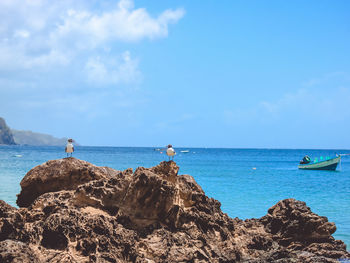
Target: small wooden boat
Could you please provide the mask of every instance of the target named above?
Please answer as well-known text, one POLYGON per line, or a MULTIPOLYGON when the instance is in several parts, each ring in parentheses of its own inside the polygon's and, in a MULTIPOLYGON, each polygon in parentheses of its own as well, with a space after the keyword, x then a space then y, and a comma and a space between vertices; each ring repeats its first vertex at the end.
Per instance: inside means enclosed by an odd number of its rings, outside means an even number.
POLYGON ((310 170, 336 170, 337 166, 341 159, 341 156, 337 156, 337 157, 323 161, 300 164, 298 167, 299 169, 310 170))

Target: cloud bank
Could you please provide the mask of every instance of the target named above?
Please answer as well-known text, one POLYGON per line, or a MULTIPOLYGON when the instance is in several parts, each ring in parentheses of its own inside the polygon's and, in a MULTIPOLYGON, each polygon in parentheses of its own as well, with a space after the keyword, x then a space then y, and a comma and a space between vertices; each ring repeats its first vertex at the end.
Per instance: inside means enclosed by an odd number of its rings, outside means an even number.
POLYGON ((91 125, 102 127, 114 119, 129 121, 135 108, 145 103, 142 87, 143 75, 140 66, 140 58, 142 54, 137 53, 137 47, 146 41, 151 42, 168 37, 170 25, 175 24, 184 16, 185 12, 183 8, 161 10, 156 14, 150 13, 147 9, 136 7, 133 0, 106 0, 102 1, 64 0, 0 0, 0 115, 6 118, 13 128, 34 130, 53 134, 57 136, 66 136, 67 125, 74 130, 91 130, 91 125), (96 124, 99 119, 107 121, 96 124))
POLYGON ((118 43, 135 43, 147 39, 152 40, 167 37, 169 25, 178 22, 184 15, 184 9, 167 9, 157 16, 153 16, 144 8, 135 8, 133 0, 122 0, 116 3, 104 2, 105 6, 92 1, 88 5, 86 1, 73 1, 67 0, 55 1, 33 0, 2 0, 0 4, 0 78, 10 78, 11 74, 17 76, 12 80, 18 79, 20 73, 23 79, 27 74, 34 75, 49 74, 53 71, 64 68, 80 77, 85 77, 93 83, 103 85, 108 84, 129 83, 139 78, 138 59, 128 50, 118 50, 118 43))

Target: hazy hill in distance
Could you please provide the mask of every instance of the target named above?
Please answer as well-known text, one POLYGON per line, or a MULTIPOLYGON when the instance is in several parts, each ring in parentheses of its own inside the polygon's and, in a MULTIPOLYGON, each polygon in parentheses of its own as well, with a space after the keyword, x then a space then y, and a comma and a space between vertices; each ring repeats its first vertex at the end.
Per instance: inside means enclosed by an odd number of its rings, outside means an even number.
POLYGON ((16 130, 12 129, 12 133, 16 144, 25 145, 46 146, 62 146, 66 144, 67 142, 67 138, 57 138, 51 135, 29 131, 20 130, 16 130))

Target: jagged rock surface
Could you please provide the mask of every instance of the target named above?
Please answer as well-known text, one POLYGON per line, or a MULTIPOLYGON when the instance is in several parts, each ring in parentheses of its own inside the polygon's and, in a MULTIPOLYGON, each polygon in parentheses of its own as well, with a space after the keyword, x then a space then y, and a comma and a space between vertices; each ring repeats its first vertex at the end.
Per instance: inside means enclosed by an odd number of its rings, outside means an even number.
POLYGON ((118 173, 119 172, 108 167, 98 167, 85 161, 70 157, 71 158, 67 158, 56 160, 51 160, 30 170, 22 180, 20 184, 22 189, 20 195, 19 193, 16 204, 20 207, 27 207, 39 196, 44 193, 65 190, 73 190, 79 185, 86 182, 103 178, 108 178, 118 173))
POLYGON ((105 168, 100 168, 73 158, 49 162, 30 171, 23 180, 30 183, 21 185, 23 189, 34 189, 33 185, 38 184, 37 198, 27 203, 25 208, 17 209, 1 201, 0 206, 0 263, 10 259, 16 259, 21 262, 254 262, 336 262, 340 258, 350 257, 343 242, 336 240, 331 236, 336 229, 334 223, 329 223, 326 217, 321 217, 311 212, 304 202, 291 199, 282 200, 270 209, 267 215, 259 219, 251 219, 243 221, 237 218, 233 219, 222 212, 218 201, 207 197, 201 188, 190 175, 177 175, 179 167, 173 162, 163 162, 152 168, 139 168, 134 172, 130 169, 121 172, 105 168), (55 180, 61 182, 55 187, 45 189, 44 184, 54 184, 55 180), (82 166, 86 168, 73 171, 74 176, 69 176, 72 170, 82 166), (46 178, 43 182, 37 178, 46 178), (50 166, 55 172, 50 173, 50 166))

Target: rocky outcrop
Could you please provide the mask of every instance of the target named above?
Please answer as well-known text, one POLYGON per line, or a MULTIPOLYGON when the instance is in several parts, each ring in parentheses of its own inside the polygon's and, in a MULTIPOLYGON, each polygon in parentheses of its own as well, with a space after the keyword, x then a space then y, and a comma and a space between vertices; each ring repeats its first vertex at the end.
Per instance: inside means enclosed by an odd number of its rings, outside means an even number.
POLYGON ((53 192, 63 190, 73 190, 79 185, 92 180, 97 180, 103 178, 110 178, 119 172, 108 167, 98 167, 85 161, 70 157, 62 159, 49 161, 30 170, 22 180, 20 184, 22 189, 17 199, 17 205, 20 207, 27 207, 40 195, 47 192, 53 192))
POLYGON ((14 145, 16 144, 13 137, 12 133, 8 126, 7 126, 5 121, 4 119, 0 117, 0 146, 1 144, 8 145, 14 145))
POLYGON ((231 218, 221 211, 220 204, 217 200, 207 197, 194 178, 188 175, 178 175, 178 166, 173 162, 163 162, 152 168, 137 168, 134 173, 131 168, 121 172, 108 168, 98 167, 73 158, 67 158, 62 160, 50 161, 29 171, 21 183, 22 189, 18 203, 25 208, 17 209, 0 201, 0 263, 15 259, 19 262, 257 262, 338 262, 337 259, 350 257, 343 242, 334 239, 332 235, 336 229, 334 223, 328 222, 327 218, 316 215, 303 202, 292 199, 282 200, 268 210, 267 215, 259 219, 240 220, 231 218), (33 190, 35 194, 28 194, 33 190))

